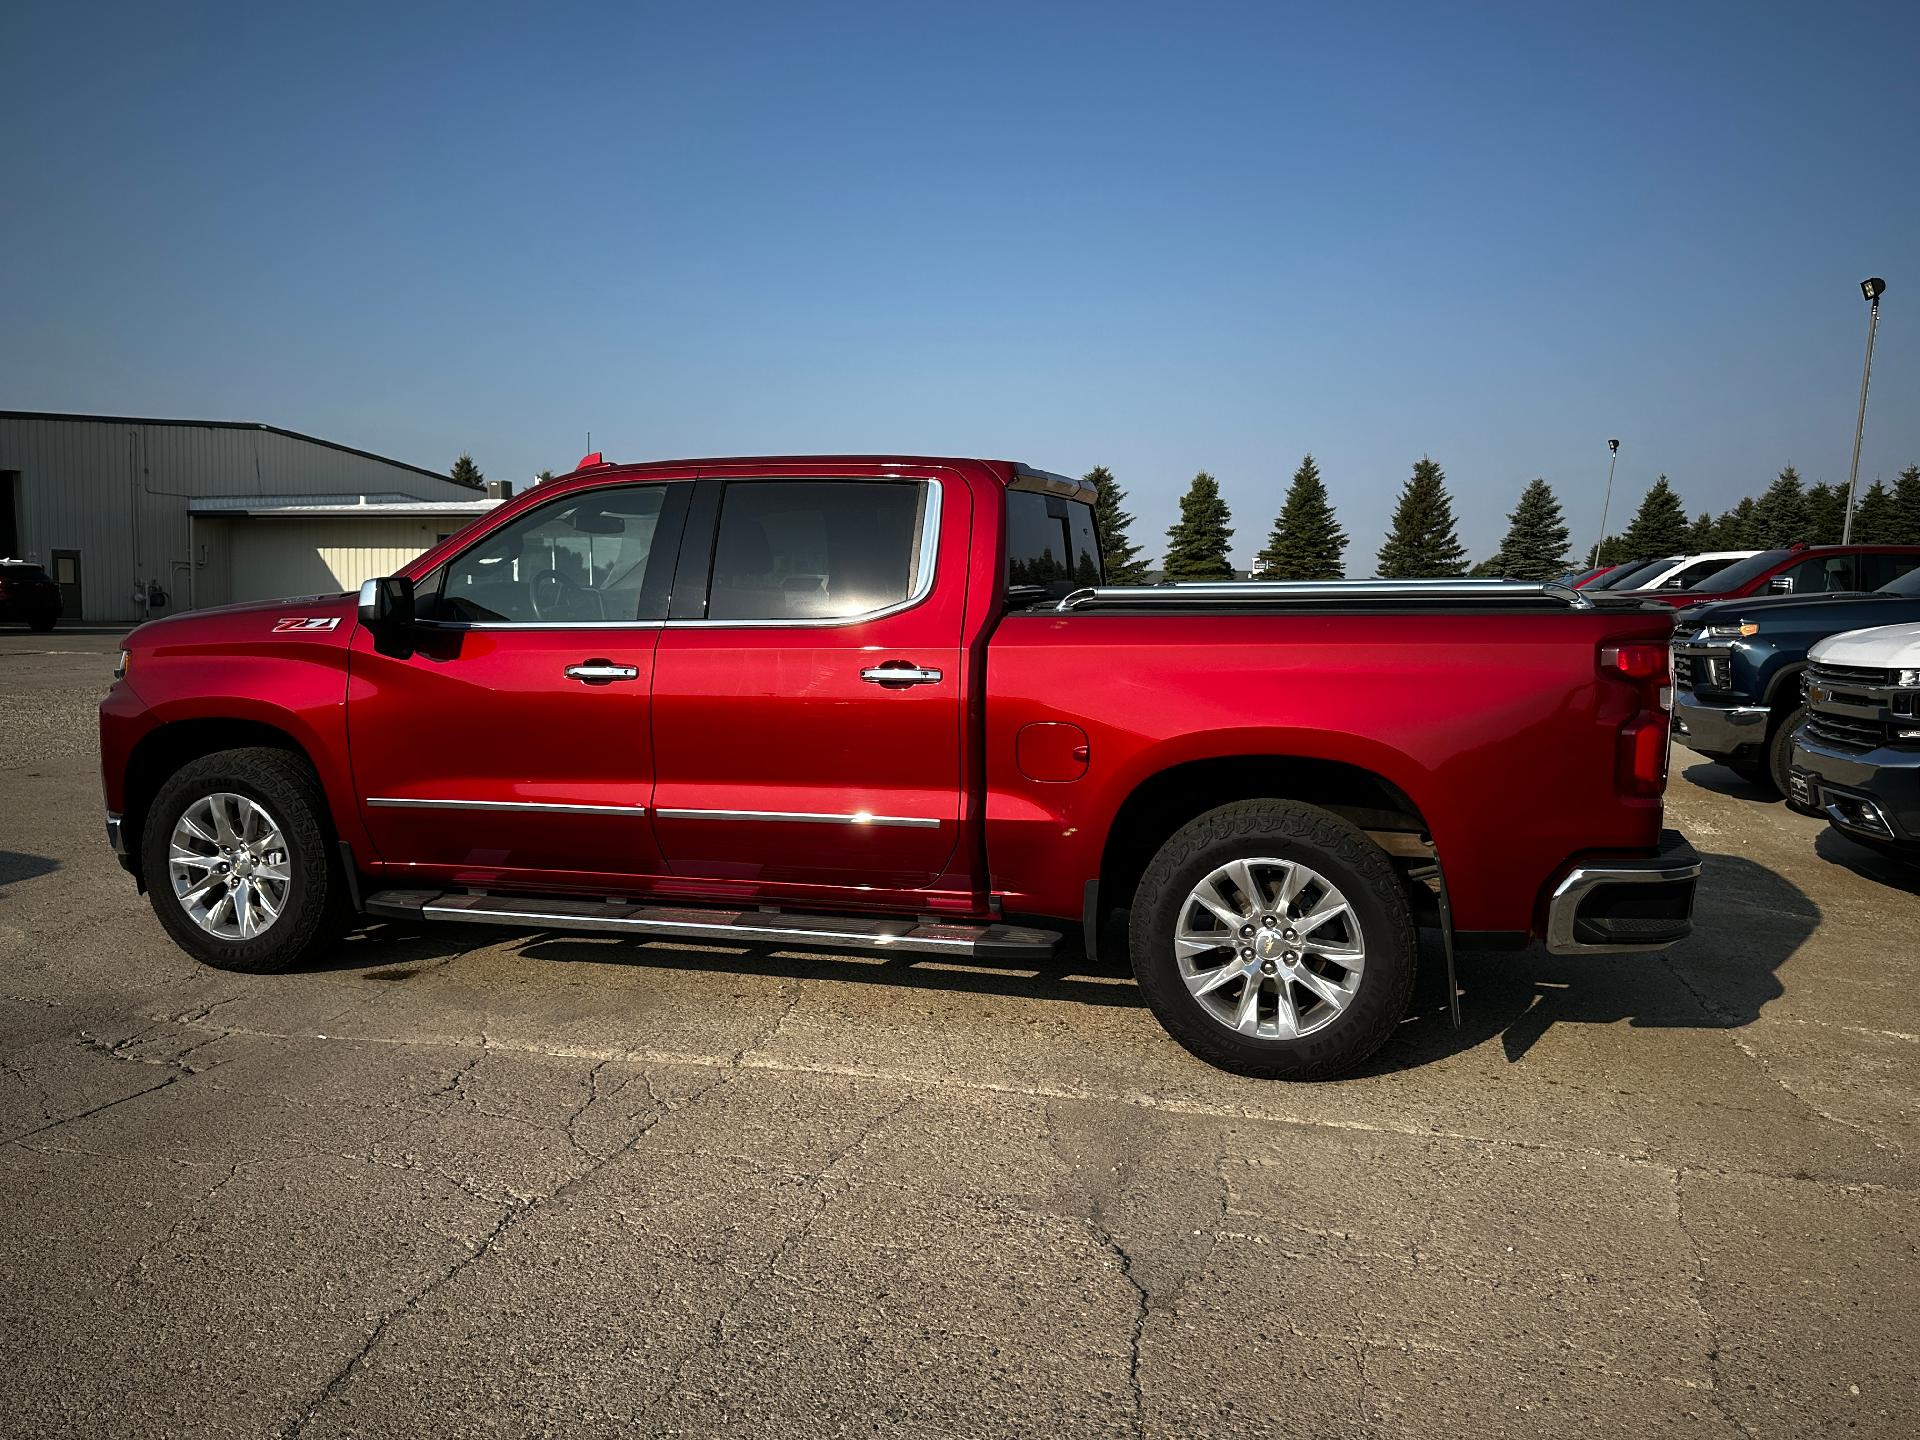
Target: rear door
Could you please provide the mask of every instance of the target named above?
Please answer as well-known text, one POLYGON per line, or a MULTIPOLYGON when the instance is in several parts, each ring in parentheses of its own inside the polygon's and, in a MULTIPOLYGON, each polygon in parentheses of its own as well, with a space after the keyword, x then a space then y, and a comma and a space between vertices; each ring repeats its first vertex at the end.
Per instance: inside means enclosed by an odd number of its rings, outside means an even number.
POLYGON ((828 475, 702 478, 691 511, 670 613, 655 659, 652 716, 656 768, 654 831, 674 875, 773 886, 850 887, 865 891, 924 888, 949 869, 961 819, 963 697, 967 692, 962 637, 971 495, 954 476, 828 475))
POLYGON ((653 782, 649 689, 689 483, 648 482, 573 489, 486 532, 421 583, 421 623, 405 644, 377 638, 362 627, 352 642, 348 716, 352 762, 364 820, 382 859, 484 883, 489 879, 658 874, 662 868, 647 816, 653 782))

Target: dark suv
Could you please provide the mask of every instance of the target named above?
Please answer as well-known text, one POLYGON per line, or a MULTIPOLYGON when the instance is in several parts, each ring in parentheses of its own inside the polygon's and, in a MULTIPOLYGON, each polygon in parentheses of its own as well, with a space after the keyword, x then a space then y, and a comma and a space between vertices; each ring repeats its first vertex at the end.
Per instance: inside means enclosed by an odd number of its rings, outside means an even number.
POLYGON ((1802 712, 1801 680, 1811 647, 1824 638, 1847 631, 1920 620, 1920 558, 1917 554, 1872 553, 1849 559, 1856 581, 1886 580, 1876 589, 1800 594, 1781 593, 1690 607, 1678 616, 1674 644, 1674 731, 1688 747, 1724 764, 1751 781, 1785 792, 1788 786, 1793 731, 1802 712))
POLYGON ((16 560, 0 560, 0 622, 25 622, 33 631, 49 631, 63 612, 60 588, 40 565, 16 560))

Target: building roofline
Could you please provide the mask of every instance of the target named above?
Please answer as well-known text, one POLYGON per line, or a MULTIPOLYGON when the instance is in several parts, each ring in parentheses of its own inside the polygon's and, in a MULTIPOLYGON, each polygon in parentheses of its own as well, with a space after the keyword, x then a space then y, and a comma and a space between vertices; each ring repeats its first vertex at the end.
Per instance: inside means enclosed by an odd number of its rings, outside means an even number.
POLYGON ((420 475, 478 491, 480 487, 466 486, 446 473, 431 471, 422 467, 347 445, 273 425, 255 422, 186 419, 163 417, 137 417, 81 413, 19 410, 0 410, 0 419, 44 420, 89 423, 241 430, 271 433, 406 470, 420 475))

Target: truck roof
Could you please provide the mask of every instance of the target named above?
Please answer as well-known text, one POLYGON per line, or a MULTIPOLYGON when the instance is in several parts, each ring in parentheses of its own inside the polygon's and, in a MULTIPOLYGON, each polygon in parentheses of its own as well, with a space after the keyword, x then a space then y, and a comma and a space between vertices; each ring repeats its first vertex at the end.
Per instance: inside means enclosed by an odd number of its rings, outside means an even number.
POLYGON ((1089 501, 1095 497, 1094 486, 1074 477, 1029 466, 1023 462, 980 458, 887 454, 803 454, 662 459, 633 462, 607 462, 597 452, 584 457, 574 469, 554 480, 571 480, 586 474, 631 473, 663 469, 813 468, 841 465, 865 468, 950 468, 970 465, 983 469, 1004 485, 1040 489, 1089 501))

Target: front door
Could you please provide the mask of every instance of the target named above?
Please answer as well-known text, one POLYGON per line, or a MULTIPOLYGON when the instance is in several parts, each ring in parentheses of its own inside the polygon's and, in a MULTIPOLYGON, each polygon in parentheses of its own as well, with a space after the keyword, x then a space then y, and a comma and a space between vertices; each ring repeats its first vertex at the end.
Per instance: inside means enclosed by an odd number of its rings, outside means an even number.
POLYGON ((400 643, 361 628, 353 640, 348 705, 351 756, 364 819, 382 861, 431 868, 431 877, 472 883, 657 873, 661 868, 648 817, 653 781, 649 688, 688 486, 667 481, 572 490, 489 531, 421 583, 417 600, 422 622, 400 643))
POLYGON ((77 621, 83 617, 83 592, 80 551, 55 549, 51 553, 51 575, 60 588, 63 616, 70 621, 77 621))
POLYGON ((834 886, 862 892, 923 887, 945 872, 957 848, 962 783, 964 558, 971 500, 963 487, 930 479, 703 479, 694 502, 670 616, 655 659, 653 716, 656 774, 654 831, 674 875, 765 885, 834 886), (953 578, 936 586, 935 571, 944 549, 953 578))

